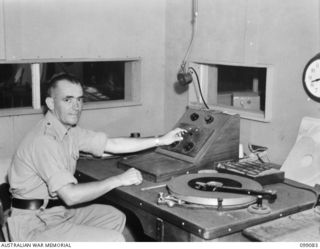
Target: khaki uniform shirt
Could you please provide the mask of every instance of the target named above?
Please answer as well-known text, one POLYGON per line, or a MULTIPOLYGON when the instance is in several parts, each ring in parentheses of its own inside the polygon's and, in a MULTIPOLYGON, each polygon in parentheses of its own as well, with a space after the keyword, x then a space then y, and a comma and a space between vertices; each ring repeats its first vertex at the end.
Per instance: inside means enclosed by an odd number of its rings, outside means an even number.
POLYGON ((13 197, 24 199, 49 199, 57 196, 57 190, 66 185, 72 183, 78 183, 74 175, 76 168, 76 163, 79 156, 79 151, 89 152, 97 156, 102 156, 107 141, 107 137, 105 133, 89 131, 76 126, 67 130, 55 116, 49 111, 45 116, 31 131, 23 140, 16 152, 8 173, 8 179, 13 197))

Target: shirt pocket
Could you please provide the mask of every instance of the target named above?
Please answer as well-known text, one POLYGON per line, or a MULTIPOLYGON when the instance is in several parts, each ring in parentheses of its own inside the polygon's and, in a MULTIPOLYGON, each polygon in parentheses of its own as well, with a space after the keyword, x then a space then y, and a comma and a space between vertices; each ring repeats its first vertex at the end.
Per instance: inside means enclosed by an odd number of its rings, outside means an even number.
POLYGON ((71 154, 70 163, 70 167, 71 171, 75 171, 76 167, 77 161, 79 158, 79 152, 75 150, 72 150, 71 154))
POLYGON ((79 158, 79 151, 74 149, 73 150, 71 154, 71 155, 73 159, 73 160, 77 161, 79 158))

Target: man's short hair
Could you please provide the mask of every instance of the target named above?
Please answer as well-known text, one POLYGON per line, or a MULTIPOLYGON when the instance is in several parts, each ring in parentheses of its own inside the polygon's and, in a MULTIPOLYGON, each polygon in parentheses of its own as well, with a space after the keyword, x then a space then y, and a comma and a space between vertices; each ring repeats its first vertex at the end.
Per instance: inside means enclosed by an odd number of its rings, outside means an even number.
POLYGON ((63 73, 58 73, 53 75, 48 82, 46 88, 46 97, 51 97, 52 95, 52 90, 56 88, 59 81, 65 80, 70 82, 81 86, 82 88, 83 86, 81 82, 75 75, 69 73, 61 72, 63 73))
MULTIPOLYGON (((49 80, 46 85, 45 90, 46 88, 46 97, 52 97, 52 90, 56 88, 59 81, 65 80, 70 82, 71 83, 79 85, 83 88, 83 85, 81 81, 74 75, 69 73, 63 72, 55 74, 49 79, 49 80)), ((46 104, 43 107, 43 113, 45 114, 49 110, 46 104)))

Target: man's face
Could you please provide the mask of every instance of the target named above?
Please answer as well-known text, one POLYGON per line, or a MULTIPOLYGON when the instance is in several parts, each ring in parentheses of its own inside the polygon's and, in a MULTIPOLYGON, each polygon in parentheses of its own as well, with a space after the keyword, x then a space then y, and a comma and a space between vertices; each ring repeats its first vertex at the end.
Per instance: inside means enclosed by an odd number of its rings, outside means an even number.
POLYGON ((48 107, 52 112, 65 127, 68 128, 77 124, 79 120, 81 113, 83 102, 83 89, 79 84, 75 84, 70 82, 66 80, 62 80, 57 83, 57 87, 52 91, 52 97, 48 98, 49 103, 48 107))

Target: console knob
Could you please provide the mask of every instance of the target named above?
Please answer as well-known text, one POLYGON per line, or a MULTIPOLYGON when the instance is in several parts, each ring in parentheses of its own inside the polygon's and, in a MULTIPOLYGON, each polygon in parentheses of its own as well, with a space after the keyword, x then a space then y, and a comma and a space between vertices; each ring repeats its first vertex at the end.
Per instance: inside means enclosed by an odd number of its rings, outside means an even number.
POLYGON ((213 122, 214 120, 213 116, 209 115, 208 114, 205 118, 205 122, 208 124, 213 122))
POLYGON ((194 128, 193 131, 196 135, 197 134, 200 132, 200 129, 198 128, 194 128))
POLYGON ((192 113, 190 116, 190 118, 192 121, 196 121, 199 117, 200 116, 196 113, 192 113))
POLYGON ((176 146, 181 142, 177 141, 173 143, 169 146, 172 148, 176 147, 176 146))
POLYGON ((184 150, 187 152, 191 150, 194 146, 194 144, 190 142, 185 146, 184 145, 184 150))

